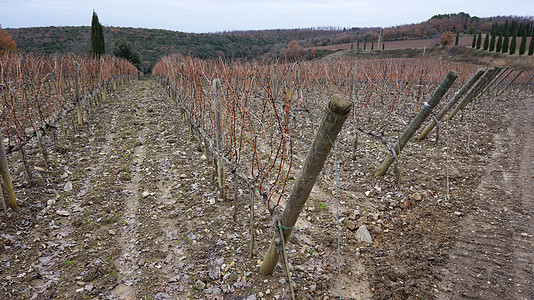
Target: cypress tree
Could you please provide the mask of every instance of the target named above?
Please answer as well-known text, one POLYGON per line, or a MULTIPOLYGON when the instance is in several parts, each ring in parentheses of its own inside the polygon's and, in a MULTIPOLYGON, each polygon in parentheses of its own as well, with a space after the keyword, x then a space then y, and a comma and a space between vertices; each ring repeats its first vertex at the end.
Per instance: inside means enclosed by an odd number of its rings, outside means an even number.
POLYGON ((385 50, 385 42, 383 42, 382 45, 382 50, 385 50))
POLYGON ((374 43, 375 42, 371 41, 371 50, 374 50, 374 43))
POLYGON ((509 48, 509 38, 508 34, 504 34, 506 35, 503 37, 502 49, 502 53, 507 53, 509 48))
POLYGON ((358 40, 357 43, 357 50, 360 50, 360 40, 358 40))
POLYGON ((516 48, 516 37, 515 34, 512 38, 510 45, 509 51, 510 55, 511 55, 515 54, 516 48))
POLYGON ((489 42, 489 33, 487 33, 485 37, 483 46, 483 50, 488 50, 489 42))
POLYGON ((474 34, 472 42, 472 48, 475 48, 476 46, 476 34, 474 34))
POLYGON ((480 49, 481 45, 482 35, 481 37, 481 32, 479 32, 477 41, 476 45, 476 49, 480 49))
POLYGON ((491 31, 490 31, 492 35, 496 35, 498 30, 498 23, 496 22, 495 21, 492 25, 491 31))
POLYGON ((528 55, 530 56, 534 54, 534 32, 531 37, 531 39, 529 45, 528 55))
POLYGON ((505 36, 506 36, 510 29, 509 22, 510 21, 506 20, 502 28, 502 35, 505 36))
POLYGON ((525 36, 523 36, 520 44, 519 51, 519 55, 523 55, 525 53, 526 49, 526 43, 527 37, 525 36))
POLYGON ((455 42, 456 47, 459 43, 459 37, 460 33, 458 32, 456 35, 455 42))
POLYGON ((495 47, 496 38, 495 34, 492 34, 489 46, 489 50, 490 52, 494 51, 495 47))
POLYGON ((93 11, 92 21, 91 26, 91 52, 93 56, 93 57, 98 58, 102 56, 105 52, 105 45, 103 31, 101 24, 99 22, 98 17, 95 11, 93 11))
POLYGON ((502 48, 503 39, 502 35, 499 35, 499 38, 498 38, 495 51, 498 53, 501 52, 502 48))
POLYGON ((366 48, 366 41, 364 41, 364 45, 363 49, 365 52, 366 48))

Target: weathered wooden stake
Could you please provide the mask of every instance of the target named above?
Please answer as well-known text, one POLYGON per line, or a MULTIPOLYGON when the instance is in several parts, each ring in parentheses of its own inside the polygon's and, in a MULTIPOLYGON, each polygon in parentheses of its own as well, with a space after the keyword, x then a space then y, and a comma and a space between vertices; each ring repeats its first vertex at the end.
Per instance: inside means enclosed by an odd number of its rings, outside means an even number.
POLYGON ((75 118, 73 111, 71 111, 70 116, 72 122, 73 130, 74 131, 78 130, 77 129, 75 118))
POLYGON ((60 121, 61 130, 63 134, 63 138, 66 139, 68 135, 66 128, 64 123, 68 121, 64 120, 61 123, 60 121))
MULTIPOLYGON (((449 71, 444 79, 434 93, 429 101, 424 103, 424 105, 405 131, 395 144, 394 149, 397 155, 397 157, 410 139, 430 114, 432 110, 439 102, 457 78, 458 74, 454 71, 449 71)), ((393 156, 388 155, 375 173, 375 176, 380 176, 384 175, 395 160, 393 156)))
POLYGON ((498 94, 499 95, 503 94, 513 83, 524 71, 524 69, 520 70, 516 75, 505 88, 501 90, 498 94))
POLYGON ((83 119, 81 103, 81 95, 79 79, 79 70, 78 65, 76 65, 75 78, 76 102, 75 100, 78 120, 78 124, 81 126, 83 123, 83 119))
POLYGON ((221 158, 223 145, 222 138, 222 130, 220 112, 221 110, 221 106, 219 98, 220 94, 220 83, 219 79, 213 79, 213 87, 215 95, 214 99, 215 105, 215 114, 216 136, 217 134, 216 144, 218 156, 217 158, 218 170, 218 178, 219 188, 221 192, 223 199, 225 198, 224 173, 224 168, 223 163, 221 158))
POLYGON ((27 157, 24 144, 23 146, 22 144, 20 148, 22 160, 25 168, 26 173, 28 177, 28 181, 30 184, 33 180, 33 175, 31 169, 30 169, 28 164, 27 157))
POLYGON ((42 136, 43 133, 40 129, 36 131, 36 135, 37 137, 38 143, 42 151, 45 168, 48 168, 48 156, 47 149, 42 136))
POLYGON ((2 206, 5 213, 6 211, 7 213, 6 198, 7 200, 6 193, 5 189, 3 185, 4 184, 0 184, 0 188, 2 196, 1 197, 2 206))
POLYGON ((249 223, 250 229, 249 227, 250 235, 250 242, 249 257, 252 258, 253 256, 254 247, 255 241, 254 220, 255 213, 254 206, 254 199, 255 195, 254 190, 254 186, 251 186, 250 191, 250 204, 249 202, 250 208, 250 216, 249 223))
POLYGON ((233 165, 232 170, 234 185, 234 204, 233 221, 236 223, 238 223, 237 216, 239 202, 238 204, 238 180, 237 171, 233 165))
POLYGON ((489 95, 489 91, 493 85, 494 84, 503 76, 509 68, 510 67, 495 67, 495 73, 491 80, 486 84, 485 88, 481 91, 481 95, 485 93, 488 93, 489 95))
MULTIPOLYGON (((323 117, 320 127, 317 131, 313 141, 312 146, 308 152, 303 166, 292 190, 282 216, 281 221, 284 239, 284 243, 287 243, 296 222, 308 198, 317 178, 334 143, 352 107, 352 102, 342 95, 336 94, 331 97, 323 117)), ((274 235, 260 269, 260 274, 267 275, 272 273, 279 259, 274 239, 276 235, 274 235)))
POLYGON ((479 93, 488 83, 497 70, 494 69, 488 69, 482 76, 473 87, 470 91, 450 113, 447 117, 449 121, 461 110, 475 98, 479 93))
POLYGON ((14 190, 11 179, 8 166, 5 149, 4 149, 2 136, 0 134, 0 174, 2 182, 7 192, 9 205, 12 209, 16 209, 18 206, 14 192, 14 190))
POLYGON ((353 147, 352 160, 356 160, 357 156, 358 140, 358 136, 357 132, 355 132, 353 144, 353 147))
POLYGON ((54 151, 58 152, 57 137, 57 135, 55 127, 50 128, 53 140, 53 147, 54 151))
MULTIPOLYGON (((485 71, 484 69, 480 68, 462 88, 458 92, 440 111, 435 117, 439 122, 447 113, 447 112, 451 110, 459 99, 471 88, 484 73, 485 71)), ((437 124, 434 119, 431 122, 418 137, 417 140, 423 140, 437 124)))
POLYGON ((534 77, 534 71, 528 80, 527 80, 519 90, 516 95, 520 95, 519 94, 530 82, 534 77))
POLYGON ((505 74, 506 71, 501 72, 498 76, 502 76, 499 80, 495 85, 494 84, 490 90, 489 88, 488 94, 490 94, 492 92, 506 79, 515 69, 507 67, 506 66, 505 70, 509 70, 509 72, 505 74))

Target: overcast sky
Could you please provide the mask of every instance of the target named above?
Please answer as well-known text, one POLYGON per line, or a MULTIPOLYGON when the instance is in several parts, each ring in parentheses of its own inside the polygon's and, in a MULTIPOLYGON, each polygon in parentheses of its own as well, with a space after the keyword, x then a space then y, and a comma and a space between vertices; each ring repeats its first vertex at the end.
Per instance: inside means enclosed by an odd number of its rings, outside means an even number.
POLYGON ((398 0, 357 0, 353 1, 335 0, 239 0, 235 1, 223 0, 197 0, 191 1, 169 0, 132 0, 126 1, 104 0, 83 1, 63 0, 0 0, 0 24, 5 28, 48 26, 69 26, 90 25, 93 8, 97 13, 101 23, 106 26, 154 28, 188 32, 213 32, 229 30, 292 28, 300 28, 326 26, 347 27, 383 27, 422 22, 437 14, 463 11, 475 16, 484 17, 502 15, 532 16, 534 12, 534 0, 412 0, 404 1, 398 0))

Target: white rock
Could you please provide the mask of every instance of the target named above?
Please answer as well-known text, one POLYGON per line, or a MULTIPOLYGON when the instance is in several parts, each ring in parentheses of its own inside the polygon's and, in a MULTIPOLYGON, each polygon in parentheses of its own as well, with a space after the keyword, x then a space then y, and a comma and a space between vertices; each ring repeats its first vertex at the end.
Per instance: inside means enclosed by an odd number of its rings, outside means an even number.
POLYGON ((34 170, 41 172, 44 172, 46 170, 42 168, 37 166, 34 166, 34 170))
POLYGON ((56 213, 58 215, 66 217, 70 216, 70 212, 69 212, 65 210, 57 210, 56 213))
POLYGON ((206 161, 207 159, 206 155, 204 153, 201 157, 202 162, 203 161, 206 161))
POLYGON ((359 227, 355 235, 357 240, 364 242, 366 242, 372 244, 372 239, 368 230, 366 226, 364 225, 363 225, 359 227))
POLYGON ((52 199, 51 199, 47 201, 47 206, 53 206, 56 202, 56 200, 52 199))
POLYGON ((198 279, 195 283, 194 288, 195 286, 195 289, 199 290, 203 290, 206 286, 206 285, 203 281, 199 280, 198 279))
POLYGON ((142 193, 142 197, 145 198, 149 196, 151 194, 147 191, 145 191, 142 193))
POLYGON ((64 187, 64 191, 67 192, 71 191, 73 187, 72 182, 68 181, 69 182, 65 183, 64 187))

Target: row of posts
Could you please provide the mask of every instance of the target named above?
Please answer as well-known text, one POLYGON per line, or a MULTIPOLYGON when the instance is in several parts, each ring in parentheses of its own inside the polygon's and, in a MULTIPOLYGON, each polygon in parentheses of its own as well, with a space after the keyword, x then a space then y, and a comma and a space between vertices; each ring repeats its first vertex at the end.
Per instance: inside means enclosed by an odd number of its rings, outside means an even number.
MULTIPOLYGON (((280 255, 279 245, 287 243, 299 215, 305 205, 313 186, 336 139, 338 134, 353 104, 345 96, 333 95, 324 113, 320 129, 316 133, 312 144, 288 201, 281 218, 275 221, 276 227, 281 229, 283 240, 278 233, 274 235, 260 270, 265 275, 272 273, 280 255)), ((453 118, 456 113, 482 94, 492 92, 514 71, 507 68, 496 67, 488 70, 479 69, 445 105, 437 115, 433 115, 433 120, 416 139, 423 140, 446 114, 449 120, 453 118)), ((376 177, 384 175, 405 146, 430 115, 434 109, 456 80, 459 74, 451 70, 446 76, 430 98, 422 107, 419 112, 393 146, 393 153, 387 156, 375 173, 376 177)), ((208 141, 215 147, 210 147, 214 157, 213 161, 219 187, 224 198, 224 164, 230 164, 228 160, 223 160, 222 147, 222 137, 220 113, 220 81, 216 78, 213 82, 216 134, 215 141, 208 141)), ((521 70, 508 85, 500 91, 499 95, 505 91, 521 73, 521 70)), ((208 139, 206 134, 197 126, 204 139, 208 139)), ((530 82, 534 74, 523 86, 518 93, 530 82)), ((233 165, 231 173, 237 174, 233 165)), ((251 198, 254 198, 254 191, 251 190, 251 198)), ((251 238, 253 241, 253 230, 251 230, 251 238)), ((239 176, 235 176, 236 185, 239 176)), ((241 179, 246 180, 244 174, 241 179)))

